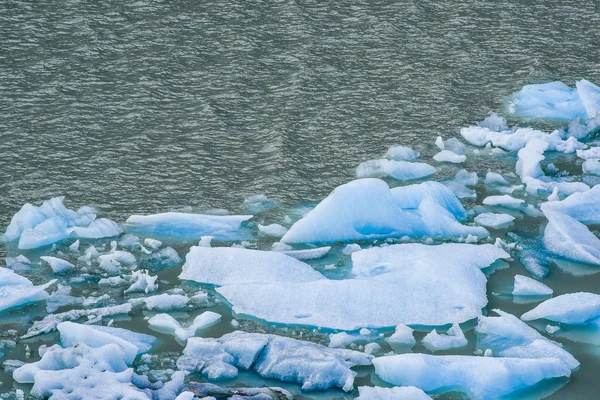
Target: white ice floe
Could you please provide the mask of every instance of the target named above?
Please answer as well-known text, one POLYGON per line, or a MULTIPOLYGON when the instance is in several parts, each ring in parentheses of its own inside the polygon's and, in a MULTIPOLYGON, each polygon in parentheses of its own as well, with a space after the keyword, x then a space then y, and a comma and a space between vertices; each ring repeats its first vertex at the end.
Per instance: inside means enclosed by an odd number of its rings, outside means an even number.
POLYGON ((74 269, 74 265, 67 261, 56 257, 48 256, 39 257, 49 264, 52 270, 56 274, 60 274, 68 272, 74 269))
POLYGON ((398 161, 411 161, 416 159, 420 156, 418 152, 408 147, 402 146, 393 146, 388 149, 385 155, 385 158, 398 161))
POLYGON ((70 322, 63 322, 57 325, 57 329, 60 333, 60 340, 63 347, 73 347, 80 343, 84 343, 92 348, 96 348, 113 343, 118 345, 123 350, 125 363, 131 364, 138 354, 146 353, 151 349, 153 344, 157 339, 152 336, 133 332, 122 328, 88 325, 70 322))
POLYGON ((123 292, 126 294, 137 292, 142 292, 147 294, 154 292, 158 289, 158 285, 156 281, 159 277, 148 275, 147 271, 141 270, 133 271, 131 279, 134 282, 123 292))
POLYGON ((373 386, 375 387, 366 386, 358 387, 359 395, 355 400, 431 400, 431 397, 421 390, 415 387, 396 387, 388 388, 373 386))
POLYGON ((551 211, 563 213, 585 224, 596 224, 600 223, 600 185, 597 185, 585 192, 572 194, 563 200, 545 203, 541 205, 542 212, 551 211))
POLYGON ((475 126, 460 129, 460 133, 466 141, 476 146, 484 146, 489 143, 496 147, 511 151, 517 151, 525 147, 530 140, 539 139, 548 143, 548 150, 566 153, 573 153, 578 150, 585 148, 584 144, 578 141, 573 136, 563 140, 560 132, 557 130, 549 134, 532 128, 519 128, 498 132, 482 127, 475 126))
POLYGON ((295 258, 299 260, 311 260, 320 258, 324 257, 328 253, 332 246, 325 246, 323 247, 314 248, 299 250, 285 250, 281 252, 288 256, 295 258))
POLYGON ((26 203, 13 217, 10 224, 0 239, 5 242, 18 242, 18 248, 23 249, 30 249, 47 246, 70 237, 98 238, 117 235, 121 233, 120 228, 112 221, 105 219, 101 219, 95 222, 96 215, 91 207, 82 207, 76 211, 68 209, 62 204, 64 197, 57 197, 46 201, 39 207, 26 203))
POLYGON ((214 325, 221 320, 221 315, 217 313, 209 311, 206 311, 196 317, 190 325, 186 327, 182 327, 178 321, 170 315, 164 313, 156 315, 149 319, 148 323, 152 329, 162 333, 172 334, 179 340, 184 342, 195 335, 197 331, 214 325))
POLYGON ((452 151, 448 150, 441 150, 441 151, 433 156, 434 160, 438 162, 462 163, 465 161, 467 157, 465 155, 461 155, 457 154, 452 151))
POLYGON ((33 363, 23 365, 13 372, 13 378, 20 383, 33 383, 31 394, 38 397, 56 399, 72 400, 85 399, 96 399, 115 400, 119 399, 138 400, 151 400, 149 396, 133 384, 134 376, 133 369, 128 367, 125 354, 121 346, 113 343, 96 348, 90 347, 82 342, 75 347, 63 348, 57 345, 45 349, 40 348, 41 360, 33 363))
POLYGON ((234 248, 216 247, 212 248, 193 246, 186 257, 186 261, 179 278, 185 280, 191 280, 202 283, 207 283, 215 285, 230 285, 240 283, 265 283, 288 282, 306 282, 324 279, 323 275, 316 271, 309 265, 294 258, 278 252, 253 250, 241 248, 234 248))
POLYGON ((162 241, 150 238, 145 238, 144 240, 144 244, 145 244, 150 248, 153 250, 158 250, 162 245, 162 241))
POLYGON ((110 274, 118 274, 120 266, 129 267, 133 267, 136 263, 136 258, 132 253, 125 251, 120 250, 116 250, 106 254, 98 256, 99 264, 99 268, 104 270, 110 274))
POLYGON ((403 324, 399 324, 401 325, 396 326, 394 333, 390 336, 385 339, 388 343, 394 345, 394 344, 399 345, 414 346, 416 343, 413 333, 415 333, 413 329, 403 324))
POLYGON ((454 178, 442 181, 443 184, 453 191, 456 196, 460 199, 470 198, 474 200, 477 196, 475 191, 467 186, 475 186, 478 181, 478 175, 474 172, 470 173, 464 169, 457 172, 454 178))
POLYGON ((546 319, 552 321, 569 324, 596 324, 600 314, 600 295, 586 292, 573 293, 561 295, 544 301, 532 310, 522 315, 521 319, 525 321, 530 321, 540 319, 546 319))
POLYGON ((248 233, 243 230, 241 226, 242 223, 252 218, 252 215, 239 215, 229 216, 196 214, 172 212, 167 213, 148 215, 133 215, 127 219, 125 229, 131 232, 159 237, 169 237, 187 239, 195 239, 209 235, 218 240, 238 240, 248 238, 248 233))
POLYGON ((514 287, 512 293, 515 296, 545 296, 552 295, 553 291, 550 287, 534 279, 521 275, 516 274, 514 281, 514 287))
POLYGON ((328 347, 333 348, 342 348, 347 346, 352 343, 361 341, 366 342, 370 342, 379 339, 379 336, 376 330, 362 329, 357 333, 349 333, 345 332, 333 333, 328 336, 330 341, 328 347))
POLYGON ((565 214, 558 212, 545 211, 545 214, 549 221, 544 231, 543 242, 549 252, 556 255, 571 261, 595 265, 600 265, 600 240, 585 225, 573 218, 565 214))
POLYGON ((190 298, 184 295, 180 294, 173 294, 163 293, 163 294, 147 297, 143 299, 143 303, 144 302, 148 310, 163 311, 175 310, 184 308, 190 300, 190 298))
POLYGON ((6 268, 0 268, 0 311, 6 310, 47 299, 49 296, 46 289, 57 281, 53 280, 43 285, 38 286, 34 286, 28 279, 21 276, 6 268))
POLYGON ((472 400, 485 400, 502 398, 518 390, 528 388, 546 379, 561 377, 570 377, 571 369, 557 358, 506 358, 450 355, 446 356, 439 356, 423 354, 403 354, 399 355, 379 357, 373 360, 376 375, 390 384, 401 386, 415 386, 427 392, 452 391, 462 391, 472 400))
POLYGON ((258 224, 258 230, 262 233, 266 235, 275 237, 280 238, 284 236, 288 229, 285 227, 279 224, 275 224, 265 225, 258 224))
POLYGON ((554 358, 558 359, 571 370, 575 369, 579 366, 579 362, 558 343, 546 338, 513 315, 504 312, 500 310, 494 310, 498 315, 497 317, 483 316, 479 318, 478 324, 475 329, 478 335, 478 347, 491 350, 494 356, 501 357, 526 358, 535 358, 539 359, 550 358, 554 358))
POLYGON ((452 212, 445 208, 437 196, 427 194, 426 190, 415 189, 391 191, 384 181, 377 179, 360 179, 337 187, 334 191, 303 218, 293 225, 281 241, 287 243, 303 243, 345 241, 409 236, 416 237, 457 237, 471 235, 481 237, 489 234, 484 228, 467 226, 458 222, 452 212), (400 203, 412 205, 410 209, 401 208, 400 203), (407 199, 401 198, 409 195, 407 199), (396 201, 396 196, 401 197, 396 201))
POLYGON ((598 159, 587 159, 582 165, 582 169, 584 173, 589 174, 596 175, 600 175, 600 160, 598 159))
POLYGON ((439 334, 437 330, 433 330, 424 337, 422 342, 426 348, 432 351, 453 349, 454 348, 458 348, 466 346, 468 342, 459 325, 456 323, 444 334, 439 334))
MULTIPOLYGON (((459 221, 467 218, 467 213, 459 200, 452 190, 445 185, 434 181, 428 181, 423 183, 397 187, 390 190, 395 202, 401 209, 407 211, 414 210, 418 210, 424 199, 428 197, 432 198, 438 204, 453 215, 459 221)), ((477 179, 476 175, 473 183, 473 177, 470 173, 467 178, 460 170, 456 175, 455 180, 459 179, 464 184, 473 185, 477 183, 477 179)))
POLYGON ((487 186, 508 186, 508 182, 506 180, 501 174, 488 171, 484 180, 484 184, 487 186))
POLYGON ((513 222, 515 218, 509 214, 487 213, 483 213, 476 216, 473 220, 478 224, 487 227, 495 229, 503 229, 509 227, 513 222))
POLYGON ((525 201, 522 199, 518 199, 513 197, 509 195, 502 195, 500 196, 489 196, 484 199, 483 204, 491 206, 496 206, 509 208, 514 209, 518 209, 522 206, 525 201))
POLYGON ((418 244, 403 244, 364 250, 352 254, 354 272, 358 279, 334 280, 323 279, 307 283, 283 283, 256 285, 241 282, 237 285, 221 287, 216 290, 231 303, 235 312, 276 323, 309 325, 346 330, 397 326, 401 324, 411 324, 437 326, 455 322, 464 322, 480 315, 487 302, 485 276, 481 270, 500 258, 510 257, 507 252, 493 245, 449 244, 430 246, 418 244))
POLYGON ((426 178, 436 173, 436 168, 426 163, 390 160, 386 159, 379 159, 362 162, 357 168, 356 173, 357 178, 382 178, 388 176, 401 181, 407 181, 426 178))
POLYGON ((517 116, 524 117, 541 118, 563 120, 571 120, 580 117, 584 119, 594 118, 600 109, 600 88, 586 80, 576 82, 576 88, 571 88, 562 82, 556 81, 547 83, 526 85, 519 91, 512 95, 509 101, 508 110, 517 116))
POLYGON ((218 339, 198 338, 189 339, 183 353, 177 362, 178 369, 202 373, 205 378, 212 380, 230 379, 238 376, 238 369, 251 370, 266 379, 276 379, 287 382, 301 383, 303 390, 325 390, 329 388, 339 388, 345 391, 352 391, 356 373, 349 368, 358 365, 370 365, 372 356, 359 352, 342 349, 332 349, 312 343, 274 335, 236 331, 218 339))

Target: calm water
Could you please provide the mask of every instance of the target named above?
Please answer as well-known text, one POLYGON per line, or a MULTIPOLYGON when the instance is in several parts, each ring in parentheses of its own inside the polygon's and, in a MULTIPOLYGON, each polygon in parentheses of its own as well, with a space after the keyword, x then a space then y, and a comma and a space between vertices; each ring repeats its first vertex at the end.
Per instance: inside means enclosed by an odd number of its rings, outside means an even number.
MULTIPOLYGON (((263 193, 283 206, 324 198, 335 186, 352 179, 358 162, 380 157, 391 144, 415 146, 427 158, 433 154, 432 142, 437 135, 455 136, 460 128, 482 119, 491 111, 499 111, 504 97, 528 83, 561 80, 569 84, 583 78, 600 83, 600 1, 447 1, 443 4, 427 1, 392 2, 240 1, 35 2, 0 0, 0 231, 24 202, 37 202, 63 194, 69 206, 96 205, 109 217, 121 223, 130 215, 190 207, 194 210, 222 208, 241 213, 245 196, 263 193)), ((599 386, 594 376, 600 365, 597 347, 565 341, 584 366, 554 398, 583 399, 596 398, 599 386)), ((596 291, 600 281, 595 275, 581 279, 554 269, 548 281, 557 294, 582 290, 596 291)), ((532 305, 514 305, 511 299, 491 296, 492 290, 507 283, 522 267, 516 265, 490 280, 490 303, 520 315, 532 305)), ((467 162, 466 168, 477 172, 504 167, 490 158, 467 162)))

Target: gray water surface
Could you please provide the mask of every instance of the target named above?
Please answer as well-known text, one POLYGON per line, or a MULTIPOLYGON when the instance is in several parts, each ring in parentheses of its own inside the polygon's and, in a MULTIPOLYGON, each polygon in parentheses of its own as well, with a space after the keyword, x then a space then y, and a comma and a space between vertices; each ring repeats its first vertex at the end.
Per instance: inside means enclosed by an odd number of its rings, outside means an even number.
MULTIPOLYGON (((430 160, 436 135, 456 136, 459 129, 482 119, 491 111, 501 111, 504 97, 528 83, 561 80, 570 85, 582 78, 600 84, 600 2, 596 1, 388 1, 238 1, 39 2, 0 0, 0 232, 25 202, 37 203, 64 194, 67 206, 97 205, 105 216, 122 223, 131 214, 155 213, 175 209, 244 211, 244 197, 262 193, 283 207, 322 199, 335 187, 354 178, 354 168, 362 161, 380 157, 391 144, 411 145, 430 160)), ((560 339, 583 365, 553 399, 596 399, 600 345, 560 339)), ((517 262, 490 277, 489 304, 519 315, 537 304, 514 304, 510 296, 494 295, 507 289, 515 273, 526 274, 517 262)), ((599 274, 579 278, 554 267, 547 282, 559 294, 585 290, 598 292, 599 274)), ((511 170, 515 165, 487 158, 467 160, 466 169, 477 172, 511 170)), ((147 322, 139 315, 115 325, 147 333, 147 322)), ((527 219, 517 229, 532 230, 541 222, 527 219)), ((177 271, 165 272, 161 278, 177 285, 177 271)), ((4 392, 13 386, 10 376, 0 373, 4 392)), ((273 329, 250 321, 242 321, 242 328, 273 329)), ((363 371, 356 383, 371 384, 371 375, 363 371)), ((182 348, 171 342, 159 350, 180 352, 182 348)), ((34 349, 44 342, 54 343, 56 336, 31 345, 34 349)), ((218 336, 228 329, 217 328, 209 333, 218 336)), ((227 307, 217 308, 229 322, 227 307)), ((11 357, 24 357, 20 346, 11 357)), ((1 246, 0 255, 15 255, 1 246)), ((343 396, 340 391, 320 398, 343 396)), ((176 247, 183 257, 186 246, 176 247)))

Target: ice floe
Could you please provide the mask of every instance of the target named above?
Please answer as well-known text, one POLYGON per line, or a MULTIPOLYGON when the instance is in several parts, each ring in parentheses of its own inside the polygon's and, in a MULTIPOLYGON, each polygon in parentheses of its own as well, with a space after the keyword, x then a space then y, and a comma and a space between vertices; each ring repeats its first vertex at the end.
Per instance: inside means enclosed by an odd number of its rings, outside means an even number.
POLYGON ((525 313, 521 316, 521 320, 528 321, 543 319, 568 324, 586 324, 597 323, 598 318, 600 318, 600 295, 586 292, 564 294, 544 301, 532 310, 525 313))
POLYGON ((485 227, 496 229, 501 229, 506 228, 512 225, 515 218, 509 214, 489 213, 482 213, 473 218, 476 223, 485 227))
POLYGON ((340 186, 303 218, 294 224, 280 241, 287 243, 299 243, 345 241, 410 236, 458 237, 470 235, 477 236, 487 236, 488 232, 483 228, 463 225, 457 221, 455 217, 435 196, 427 195, 425 190, 398 191, 395 195, 386 183, 377 179, 360 179, 340 186), (414 206, 416 202, 418 208, 402 209, 395 198, 416 193, 415 198, 402 199, 398 202, 410 202, 414 206))
POLYGON ((552 295, 553 291, 550 287, 534 279, 521 275, 516 274, 514 281, 514 287, 512 293, 515 296, 545 296, 552 295))
POLYGON ((400 181, 406 181, 422 179, 432 175, 436 173, 436 168, 428 164, 420 162, 416 162, 400 161, 384 159, 364 161, 356 168, 356 178, 382 178, 388 176, 400 181))
POLYGON ((543 241, 548 251, 553 254, 572 261, 589 264, 600 265, 600 241, 584 224, 565 214, 555 212, 545 211, 545 214, 549 221, 544 231, 543 241))
POLYGON ((132 215, 126 221, 125 229, 130 232, 163 238, 199 239, 202 236, 212 236, 217 240, 241 240, 250 236, 242 227, 242 223, 252 218, 252 215, 236 215, 228 216, 170 212, 166 213, 149 215, 132 215))
POLYGON ((459 325, 455 323, 445 334, 441 334, 434 330, 427 334, 423 339, 423 343, 426 348, 432 351, 453 349, 454 348, 458 348, 466 346, 468 342, 459 325))

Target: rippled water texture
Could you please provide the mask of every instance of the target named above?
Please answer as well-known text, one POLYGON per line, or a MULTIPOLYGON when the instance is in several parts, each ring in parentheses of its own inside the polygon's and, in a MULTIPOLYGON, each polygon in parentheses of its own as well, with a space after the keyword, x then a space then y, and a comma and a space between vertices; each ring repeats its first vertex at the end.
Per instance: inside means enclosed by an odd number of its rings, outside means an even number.
MULTIPOLYGON (((241 213, 245 196, 261 193, 283 205, 322 199, 335 187, 352 179, 358 162, 380 157, 390 145, 403 144, 419 149, 430 163, 435 136, 454 137, 460 129, 484 118, 489 112, 501 110, 503 97, 521 88, 524 84, 560 80, 570 85, 583 78, 600 84, 600 2, 596 1, 377 1, 268 1, 36 2, 0 0, 0 231, 24 202, 38 203, 54 196, 65 195, 67 205, 74 208, 87 204, 99 206, 105 216, 121 223, 130 215, 190 207, 194 211, 219 208, 241 213)), ((555 398, 594 398, 597 394, 596 370, 577 375, 555 398)), ((597 291, 597 278, 579 280, 576 287, 559 271, 548 279, 558 294, 580 290, 597 291)), ((588 354, 588 347, 573 345, 569 348, 584 365, 599 365, 597 354, 588 354)), ((532 308, 490 296, 490 308, 501 306, 518 314, 532 308)), ((507 165, 482 165, 467 161, 469 171, 500 170, 507 165)), ((515 268, 495 279, 512 280, 515 268)))

